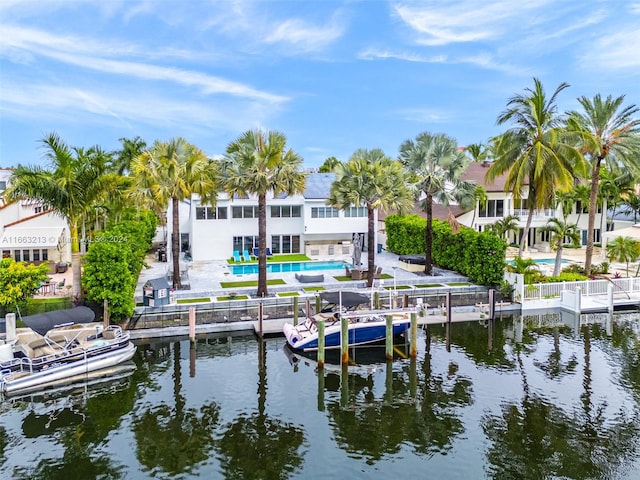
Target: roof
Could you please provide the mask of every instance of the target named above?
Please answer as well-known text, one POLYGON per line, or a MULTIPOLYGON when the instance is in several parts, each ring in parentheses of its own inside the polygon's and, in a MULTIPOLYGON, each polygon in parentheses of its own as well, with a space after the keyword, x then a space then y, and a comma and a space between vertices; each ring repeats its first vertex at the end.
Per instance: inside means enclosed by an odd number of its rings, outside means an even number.
POLYGON ((619 237, 630 237, 637 240, 640 240, 640 224, 637 224, 630 227, 620 229, 611 231, 605 233, 604 232, 602 236, 609 240, 619 237))
POLYGON ((83 306, 79 306, 71 309, 58 310, 27 316, 21 317, 21 320, 30 328, 41 335, 47 335, 45 334, 54 327, 68 324, 89 323, 95 321, 95 314, 90 308, 83 306))
POLYGON ((492 183, 487 183, 485 178, 488 170, 491 165, 491 162, 484 161, 486 162, 473 162, 468 165, 462 176, 462 180, 468 180, 475 181, 478 185, 482 185, 487 192, 505 192, 505 187, 508 171, 496 177, 492 183))
POLYGON ((158 277, 160 278, 150 279, 145 283, 145 287, 148 286, 152 287, 155 290, 166 289, 171 288, 168 282, 165 277, 158 277))
POLYGON ((306 187, 303 195, 307 199, 326 199, 329 197, 331 186, 335 179, 335 173, 309 173, 306 177, 306 187))
POLYGON ((9 227, 5 228, 0 239, 0 249, 21 248, 40 248, 57 247, 65 230, 65 226, 58 226, 56 227, 9 227))

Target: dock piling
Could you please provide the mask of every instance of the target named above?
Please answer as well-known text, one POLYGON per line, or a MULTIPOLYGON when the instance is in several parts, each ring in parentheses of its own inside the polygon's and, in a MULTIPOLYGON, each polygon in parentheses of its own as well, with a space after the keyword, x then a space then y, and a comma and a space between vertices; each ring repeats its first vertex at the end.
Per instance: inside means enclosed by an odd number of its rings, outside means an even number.
POLYGON ((393 359, 393 315, 386 315, 386 328, 385 355, 388 361, 393 359))
POLYGON ((189 327, 189 337, 192 344, 196 343, 195 342, 196 319, 196 311, 195 307, 190 307, 188 311, 189 327))
POLYGON ((323 319, 317 319, 318 343, 317 360, 318 370, 321 371, 324 369, 325 357, 325 323, 323 319))

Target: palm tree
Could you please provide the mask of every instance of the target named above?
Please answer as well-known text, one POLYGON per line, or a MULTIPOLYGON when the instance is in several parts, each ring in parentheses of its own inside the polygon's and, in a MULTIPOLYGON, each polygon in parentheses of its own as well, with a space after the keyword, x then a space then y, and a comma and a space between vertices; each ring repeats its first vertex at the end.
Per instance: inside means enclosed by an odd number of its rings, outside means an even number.
POLYGON ((348 162, 338 164, 335 168, 336 179, 332 185, 327 204, 339 209, 346 209, 352 207, 366 207, 368 216, 368 263, 367 284, 370 288, 373 284, 375 269, 375 213, 377 209, 384 210, 394 209, 402 213, 410 210, 413 205, 413 197, 408 186, 407 175, 400 163, 389 158, 379 149, 368 150, 359 148, 350 158, 348 162))
POLYGON ((150 150, 145 151, 134 160, 131 166, 132 176, 131 197, 157 212, 163 212, 171 203, 172 215, 172 243, 171 248, 173 265, 172 282, 175 289, 181 288, 180 267, 180 231, 179 208, 180 202, 190 198, 192 194, 200 194, 203 203, 215 204, 218 188, 215 172, 215 162, 209 161, 202 151, 182 138, 175 138, 167 142, 156 141, 150 150))
POLYGON ((629 263, 637 260, 640 255, 639 249, 640 245, 637 240, 636 240, 631 237, 622 237, 620 236, 615 238, 607 244, 606 249, 607 258, 611 261, 626 262, 626 267, 627 277, 629 277, 629 263))
POLYGON ((464 150, 469 156, 473 162, 481 162, 488 159, 490 151, 485 145, 481 144, 469 144, 464 150))
POLYGON ((551 218, 544 227, 540 230, 551 234, 550 243, 556 250, 556 255, 553 276, 556 277, 560 274, 562 259, 563 246, 566 238, 573 244, 579 244, 580 238, 580 231, 576 223, 568 223, 558 218, 551 218))
POLYGON ((508 171, 505 188, 513 193, 516 200, 524 198, 524 190, 528 185, 528 206, 529 212, 519 249, 519 256, 522 256, 535 210, 549 206, 557 191, 570 191, 574 185, 574 175, 583 172, 583 161, 571 138, 562 127, 561 119, 557 114, 556 98, 561 91, 569 86, 564 82, 548 98, 540 81, 534 77, 534 87, 526 89, 524 94, 517 94, 508 100, 507 109, 498 116, 497 124, 513 123, 515 125, 495 139, 496 159, 488 169, 486 176, 487 182, 492 182, 498 176, 508 171))
POLYGON ((508 241, 508 233, 512 232, 512 233, 516 234, 519 229, 519 223, 520 219, 518 216, 510 214, 503 218, 498 220, 492 224, 491 228, 494 234, 495 234, 502 239, 508 241))
POLYGON ((41 141, 46 150, 45 157, 49 162, 49 168, 20 166, 14 170, 11 185, 5 193, 7 199, 11 200, 28 198, 58 212, 69 223, 72 258, 73 286, 72 293, 75 299, 81 300, 81 261, 79 229, 95 202, 102 198, 109 186, 109 178, 105 173, 109 155, 96 146, 87 149, 71 147, 64 143, 56 133, 51 133, 41 141))
POLYGON ((481 185, 476 185, 473 192, 473 195, 475 203, 472 220, 471 225, 473 227, 475 223, 476 213, 479 209, 480 205, 486 205, 487 199, 488 201, 488 196, 485 188, 481 185))
POLYGON ((282 193, 292 195, 304 193, 306 175, 301 171, 302 157, 291 149, 286 149, 286 136, 278 131, 263 131, 258 129, 246 131, 228 145, 222 173, 224 181, 224 188, 232 199, 234 195, 248 196, 256 195, 258 199, 258 297, 267 297, 266 253, 267 229, 266 219, 267 193, 277 195, 282 193))
POLYGON ((638 167, 638 157, 640 153, 640 119, 634 117, 638 112, 638 108, 634 105, 623 107, 624 95, 614 98, 608 95, 605 100, 598 94, 592 100, 584 96, 577 99, 583 110, 582 112, 573 111, 569 113, 567 125, 569 129, 578 133, 581 137, 582 149, 590 164, 590 172, 591 188, 589 200, 589 213, 585 265, 585 270, 588 275, 591 269, 594 241, 595 218, 601 167, 605 161, 612 170, 623 169, 636 171, 638 167))
POLYGON ((123 147, 118 151, 114 152, 111 167, 112 170, 119 175, 126 175, 130 173, 131 169, 131 165, 135 159, 147 149, 147 144, 141 137, 137 136, 133 139, 121 138, 119 140, 123 147))
POLYGON ((433 215, 432 210, 434 202, 446 205, 457 201, 463 208, 471 207, 475 201, 474 198, 475 182, 462 180, 462 175, 469 161, 463 152, 459 150, 454 139, 444 134, 433 134, 425 132, 418 135, 415 140, 406 140, 400 147, 399 159, 417 178, 416 189, 423 194, 422 207, 427 216, 427 222, 425 236, 425 275, 432 275, 432 242, 433 228, 432 223, 433 215))

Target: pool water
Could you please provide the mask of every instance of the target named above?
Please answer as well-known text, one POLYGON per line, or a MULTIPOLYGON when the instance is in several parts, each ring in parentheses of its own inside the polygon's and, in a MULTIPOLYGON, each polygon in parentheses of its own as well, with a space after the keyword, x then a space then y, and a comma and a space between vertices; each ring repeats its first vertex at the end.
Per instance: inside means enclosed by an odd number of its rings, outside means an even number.
MULTIPOLYGON (((346 263, 342 261, 313 261, 311 262, 297 262, 275 263, 267 263, 267 273, 298 272, 332 270, 343 269, 346 263)), ((249 264, 247 265, 230 266, 231 273, 235 275, 248 274, 258 274, 258 264, 249 264)))

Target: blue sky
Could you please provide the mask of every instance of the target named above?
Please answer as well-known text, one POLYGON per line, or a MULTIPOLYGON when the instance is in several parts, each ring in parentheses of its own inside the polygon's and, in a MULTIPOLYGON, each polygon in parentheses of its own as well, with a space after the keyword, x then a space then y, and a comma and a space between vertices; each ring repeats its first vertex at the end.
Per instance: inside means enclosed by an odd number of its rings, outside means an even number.
POLYGON ((43 163, 40 141, 48 132, 57 132, 69 145, 83 147, 98 145, 109 151, 120 148, 119 138, 142 137, 147 143, 182 136, 212 156, 224 152, 226 145, 244 131, 257 127, 284 132, 289 146, 305 158, 305 167, 319 166, 330 155, 345 161, 358 148, 381 148, 393 158, 402 142, 424 131, 450 134, 461 146, 483 142, 505 129, 494 124, 509 97, 533 85, 533 77, 540 78, 549 94, 563 81, 572 85, 558 97, 561 111, 578 108, 576 98, 583 95, 626 95, 626 104, 640 104, 640 1, 571 0, 401 1, 99 0, 1 0, 0 5, 0 167, 43 163))

